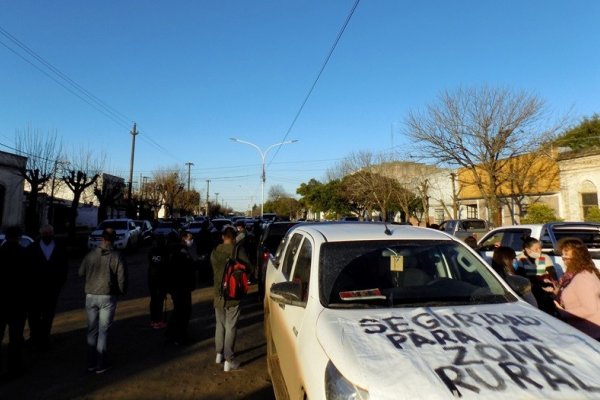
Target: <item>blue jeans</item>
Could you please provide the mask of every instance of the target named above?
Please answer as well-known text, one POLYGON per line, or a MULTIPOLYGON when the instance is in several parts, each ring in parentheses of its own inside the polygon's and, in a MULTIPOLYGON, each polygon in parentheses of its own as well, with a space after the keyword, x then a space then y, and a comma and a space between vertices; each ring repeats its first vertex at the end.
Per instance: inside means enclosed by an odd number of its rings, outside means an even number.
POLYGON ((86 297, 86 310, 88 325, 87 335, 88 355, 88 367, 103 367, 106 362, 107 342, 107 336, 108 330, 112 324, 116 308, 117 302, 116 296, 87 294, 86 297))

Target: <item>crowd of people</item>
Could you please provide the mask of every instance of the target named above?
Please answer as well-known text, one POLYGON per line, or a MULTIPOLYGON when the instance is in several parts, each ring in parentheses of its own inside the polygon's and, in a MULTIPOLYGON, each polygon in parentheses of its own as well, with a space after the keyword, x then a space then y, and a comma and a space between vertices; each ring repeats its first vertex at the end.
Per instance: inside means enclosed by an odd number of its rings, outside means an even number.
POLYGON ((150 295, 150 326, 155 329, 161 329, 166 327, 165 336, 168 341, 178 345, 189 344, 188 327, 192 310, 192 294, 197 282, 207 283, 213 286, 214 307, 216 326, 215 333, 216 363, 224 363, 224 371, 230 371, 239 368, 239 363, 235 358, 235 343, 240 312, 240 300, 225 299, 222 292, 222 279, 226 263, 230 259, 235 259, 247 267, 249 276, 253 278, 256 267, 257 242, 255 233, 247 232, 244 222, 240 221, 234 225, 227 225, 217 232, 211 231, 207 222, 205 228, 195 237, 184 229, 178 237, 172 235, 156 237, 153 245, 148 254, 148 284, 150 295), (166 321, 165 306, 169 295, 174 308, 166 321))
MULTIPOLYGON (((50 347, 50 334, 60 291, 67 279, 68 261, 66 249, 54 239, 54 228, 50 225, 43 225, 39 232, 39 238, 32 244, 25 248, 20 245, 21 229, 15 226, 7 228, 5 232, 5 241, 0 247, 0 343, 2 343, 6 329, 8 326, 9 342, 7 348, 6 372, 2 375, 2 379, 13 379, 23 374, 22 356, 23 348, 27 344, 35 350, 44 351, 50 347), (30 336, 26 343, 23 336, 26 322, 29 326, 30 336)), ((0 369, 3 364, 3 353, 0 348, 0 369)))
POLYGON ((524 238, 522 253, 518 258, 515 251, 509 247, 499 246, 494 249, 492 261, 492 267, 500 276, 519 275, 529 280, 531 291, 523 294, 524 299, 541 310, 549 314, 561 319, 600 342, 600 272, 596 267, 589 251, 583 242, 576 238, 568 238, 559 243, 559 250, 565 269, 564 274, 558 279, 555 266, 550 257, 541 252, 541 241, 533 238, 524 238))
MULTIPOLYGON (((222 363, 225 373, 239 368, 240 364, 234 355, 240 309, 240 299, 229 299, 224 295, 222 278, 228 261, 234 259, 246 266, 252 280, 257 266, 257 233, 247 232, 244 224, 241 220, 233 226, 227 225, 217 232, 205 229, 195 236, 184 230, 177 235, 157 236, 148 252, 149 326, 154 329, 165 329, 165 339, 179 346, 189 343, 188 331, 192 310, 192 293, 200 281, 213 287, 213 303, 215 319, 215 363, 222 363), (169 298, 174 306, 167 319, 165 307, 169 298)), ((9 227, 5 232, 5 241, 0 247, 0 344, 3 340, 7 326, 9 339, 6 362, 0 350, 0 368, 6 364, 6 371, 1 377, 10 379, 23 374, 22 353, 26 344, 41 352, 50 348, 50 334, 60 292, 67 279, 68 259, 66 248, 55 240, 53 226, 44 224, 39 231, 39 238, 28 247, 22 247, 19 242, 21 231, 19 227, 9 227), (24 341, 25 324, 29 325, 29 339, 24 341)), ((542 253, 540 240, 526 237, 520 257, 512 248, 499 246, 493 251, 492 268, 501 276, 519 275, 530 281, 531 292, 521 294, 527 302, 568 323, 595 339, 600 341, 600 273, 595 266, 590 253, 581 239, 572 238, 561 241, 559 249, 566 271, 559 280, 550 257, 542 253)), ((85 307, 87 319, 87 368, 89 372, 102 373, 111 367, 108 357, 108 332, 114 318, 118 297, 127 291, 127 268, 124 256, 112 246, 116 237, 114 229, 106 228, 102 234, 102 244, 88 253, 81 262, 78 273, 85 281, 85 307)))

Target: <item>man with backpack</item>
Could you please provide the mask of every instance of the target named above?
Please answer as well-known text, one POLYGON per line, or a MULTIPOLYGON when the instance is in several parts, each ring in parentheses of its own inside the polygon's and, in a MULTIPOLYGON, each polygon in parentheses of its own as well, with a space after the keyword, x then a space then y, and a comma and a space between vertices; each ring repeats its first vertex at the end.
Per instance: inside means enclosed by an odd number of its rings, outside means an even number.
POLYGON ((215 335, 216 363, 224 363, 224 371, 228 372, 239 368, 240 364, 235 358, 234 349, 237 331, 237 326, 240 314, 240 301, 247 289, 247 278, 251 271, 245 269, 244 265, 248 266, 248 257, 242 246, 236 246, 235 242, 236 234, 235 228, 231 226, 225 226, 222 231, 222 241, 211 254, 211 263, 214 279, 214 302, 216 325, 215 335), (232 274, 235 267, 240 269, 234 279, 232 274), (234 280, 238 281, 239 286, 237 289, 234 280))

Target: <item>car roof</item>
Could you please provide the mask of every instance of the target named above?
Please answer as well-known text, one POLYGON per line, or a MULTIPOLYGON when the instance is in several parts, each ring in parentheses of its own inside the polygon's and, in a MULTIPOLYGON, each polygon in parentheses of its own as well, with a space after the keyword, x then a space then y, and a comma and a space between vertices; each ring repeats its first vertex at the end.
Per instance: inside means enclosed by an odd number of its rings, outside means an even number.
POLYGON ((450 236, 442 231, 427 228, 408 225, 387 224, 390 234, 386 234, 386 224, 377 222, 329 222, 306 224, 300 224, 291 228, 289 232, 296 231, 303 231, 314 236, 322 236, 324 240, 329 242, 346 241, 369 240, 404 240, 408 239, 417 240, 455 240, 450 236))

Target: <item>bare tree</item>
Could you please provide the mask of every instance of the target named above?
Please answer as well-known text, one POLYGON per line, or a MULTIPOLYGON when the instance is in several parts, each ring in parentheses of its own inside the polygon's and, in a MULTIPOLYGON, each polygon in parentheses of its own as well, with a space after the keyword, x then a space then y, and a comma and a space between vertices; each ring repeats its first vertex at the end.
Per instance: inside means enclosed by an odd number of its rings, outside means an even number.
POLYGON ((141 197, 150 207, 153 212, 153 219, 158 219, 158 212, 164 204, 164 199, 162 195, 160 184, 154 181, 145 183, 142 187, 141 197))
POLYGON ((506 178, 501 174, 508 158, 528 152, 540 143, 554 137, 561 124, 547 126, 548 115, 544 102, 536 96, 522 91, 516 92, 506 89, 484 87, 461 89, 452 92, 442 92, 436 102, 429 105, 424 112, 411 111, 406 118, 407 134, 416 143, 418 152, 424 157, 435 160, 442 165, 453 165, 466 168, 471 171, 475 183, 486 202, 489 210, 488 218, 500 224, 500 188, 506 178))
POLYGON ((36 232, 40 224, 40 214, 38 210, 38 201, 39 193, 43 191, 47 184, 54 178, 58 168, 62 154, 62 145, 59 139, 56 131, 43 134, 39 130, 28 127, 23 130, 17 130, 15 138, 15 147, 18 154, 27 157, 27 165, 21 174, 30 187, 26 212, 26 230, 30 233, 36 232))
POLYGON ((69 165, 65 169, 62 178, 63 181, 73 194, 73 198, 69 215, 69 235, 73 238, 76 232, 76 224, 79 204, 83 193, 97 182, 104 167, 105 161, 105 157, 103 154, 96 156, 89 150, 84 148, 80 148, 72 152, 69 165))
POLYGON ((160 169, 153 172, 153 180, 161 196, 163 204, 166 208, 166 214, 170 217, 174 217, 175 206, 178 199, 183 193, 185 188, 185 184, 182 177, 187 176, 175 167, 174 169, 160 169))

